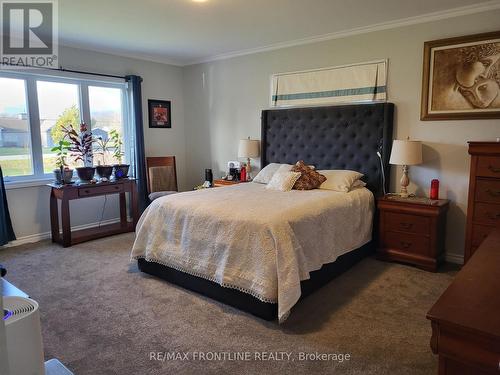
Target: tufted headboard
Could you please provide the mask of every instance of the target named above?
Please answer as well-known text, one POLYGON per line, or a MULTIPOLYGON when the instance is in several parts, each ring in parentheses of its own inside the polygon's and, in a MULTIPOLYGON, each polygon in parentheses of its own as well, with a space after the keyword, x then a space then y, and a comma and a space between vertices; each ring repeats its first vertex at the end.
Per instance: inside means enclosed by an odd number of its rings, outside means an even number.
POLYGON ((261 154, 261 168, 270 163, 287 163, 292 164, 299 160, 303 160, 308 164, 314 165, 318 169, 347 169, 359 171, 365 175, 363 179, 367 184, 368 188, 377 196, 382 195, 382 175, 377 150, 381 153, 386 175, 386 188, 388 188, 390 168, 388 164, 392 143, 392 136, 394 104, 390 103, 372 103, 351 105, 263 110, 262 115, 261 154))

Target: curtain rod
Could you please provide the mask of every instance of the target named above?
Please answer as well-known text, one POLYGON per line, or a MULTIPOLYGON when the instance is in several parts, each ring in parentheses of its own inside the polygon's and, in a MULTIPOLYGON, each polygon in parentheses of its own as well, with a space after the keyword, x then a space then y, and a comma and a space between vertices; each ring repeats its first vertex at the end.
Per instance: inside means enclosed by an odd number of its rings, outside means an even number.
POLYGON ((62 66, 58 68, 51 68, 35 66, 24 65, 5 63, 1 63, 1 65, 29 68, 47 70, 53 71, 57 71, 73 73, 88 75, 104 77, 112 78, 116 78, 120 79, 127 80, 126 76, 120 76, 108 74, 100 73, 95 73, 91 72, 83 71, 68 69, 64 69, 62 66))

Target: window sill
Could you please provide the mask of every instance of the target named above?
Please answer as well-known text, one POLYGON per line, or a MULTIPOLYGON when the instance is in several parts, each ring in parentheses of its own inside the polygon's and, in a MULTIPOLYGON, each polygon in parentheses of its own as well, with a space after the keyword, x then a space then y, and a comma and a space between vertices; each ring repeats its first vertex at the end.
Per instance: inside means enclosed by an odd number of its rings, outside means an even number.
POLYGON ((48 177, 46 178, 35 179, 29 180, 7 181, 3 181, 5 182, 5 189, 8 190, 27 188, 43 186, 49 183, 54 181, 54 179, 48 177))

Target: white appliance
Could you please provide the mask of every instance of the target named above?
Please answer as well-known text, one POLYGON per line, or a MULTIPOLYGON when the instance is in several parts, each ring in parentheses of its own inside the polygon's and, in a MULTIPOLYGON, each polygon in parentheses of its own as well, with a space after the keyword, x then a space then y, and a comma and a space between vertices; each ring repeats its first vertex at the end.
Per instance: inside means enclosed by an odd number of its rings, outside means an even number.
POLYGON ((10 374, 37 375, 45 375, 44 362, 43 347, 38 303, 32 299, 15 296, 3 296, 3 309, 7 312, 3 319, 5 324, 8 363, 10 374))

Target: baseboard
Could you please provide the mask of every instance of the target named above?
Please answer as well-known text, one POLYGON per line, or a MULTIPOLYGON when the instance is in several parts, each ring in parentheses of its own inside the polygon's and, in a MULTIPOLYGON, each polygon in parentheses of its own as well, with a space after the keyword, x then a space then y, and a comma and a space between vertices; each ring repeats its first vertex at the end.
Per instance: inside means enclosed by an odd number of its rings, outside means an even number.
MULTIPOLYGON (((37 242, 51 238, 51 232, 45 232, 43 233, 39 233, 31 235, 20 237, 14 241, 13 241, 3 246, 5 247, 12 247, 22 245, 24 244, 37 242)), ((114 224, 120 222, 120 218, 114 218, 112 219, 104 220, 100 222, 96 222, 82 225, 74 226, 71 227, 72 231, 87 229, 101 225, 114 224)))
POLYGON ((445 256, 445 258, 446 262, 458 264, 463 265, 464 263, 464 256, 460 255, 447 253, 445 256))

